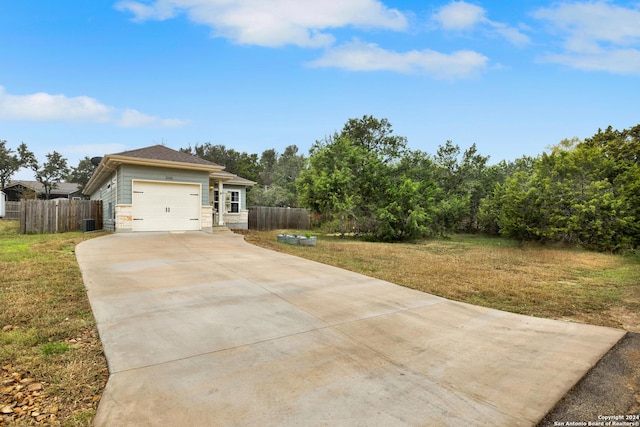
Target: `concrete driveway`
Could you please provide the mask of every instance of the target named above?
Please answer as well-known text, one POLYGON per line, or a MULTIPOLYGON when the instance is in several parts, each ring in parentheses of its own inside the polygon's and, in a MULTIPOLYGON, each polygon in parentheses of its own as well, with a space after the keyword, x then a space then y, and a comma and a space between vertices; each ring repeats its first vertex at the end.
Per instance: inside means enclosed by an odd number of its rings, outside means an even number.
POLYGON ((254 247, 233 233, 176 233, 115 234, 80 243, 76 251, 111 373, 94 422, 98 426, 146 426, 281 425, 312 426, 473 425, 526 426, 536 424, 625 333, 620 330, 522 316, 451 301, 322 264, 254 247))

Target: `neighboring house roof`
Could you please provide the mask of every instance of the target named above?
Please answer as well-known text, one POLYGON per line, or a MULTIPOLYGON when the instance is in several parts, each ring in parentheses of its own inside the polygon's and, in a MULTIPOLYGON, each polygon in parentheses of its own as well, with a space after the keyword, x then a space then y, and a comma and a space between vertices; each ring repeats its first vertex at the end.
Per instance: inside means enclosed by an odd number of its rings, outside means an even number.
MULTIPOLYGON (((21 186, 29 189, 38 193, 44 193, 45 191, 44 186, 38 181, 16 180, 12 180, 5 186, 5 190, 9 190, 14 187, 21 186)), ((80 187, 79 184, 73 183, 61 182, 56 184, 55 183, 56 187, 51 189, 51 194, 61 194, 68 195, 79 191, 80 187)))

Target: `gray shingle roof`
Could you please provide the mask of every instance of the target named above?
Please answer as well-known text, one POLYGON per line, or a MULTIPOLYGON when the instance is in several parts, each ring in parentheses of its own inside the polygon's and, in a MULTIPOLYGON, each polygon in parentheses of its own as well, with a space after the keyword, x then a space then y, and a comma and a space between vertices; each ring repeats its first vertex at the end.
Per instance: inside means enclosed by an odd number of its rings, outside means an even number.
POLYGON ((126 151, 112 154, 112 155, 155 160, 179 162, 215 166, 220 166, 215 163, 205 160, 193 155, 175 150, 162 145, 155 145, 134 150, 126 151))
POLYGON ((215 173, 214 177, 223 177, 227 179, 226 183, 231 184, 252 186, 258 184, 255 182, 231 173, 224 171, 220 171, 215 173))
MULTIPOLYGON (((4 188, 8 189, 15 186, 21 185, 34 191, 40 193, 44 192, 44 187, 39 181, 21 180, 13 180, 8 183, 4 188)), ((59 182, 61 183, 56 183, 56 188, 52 189, 51 192, 53 194, 68 194, 76 192, 79 190, 79 184, 75 183, 59 182)))

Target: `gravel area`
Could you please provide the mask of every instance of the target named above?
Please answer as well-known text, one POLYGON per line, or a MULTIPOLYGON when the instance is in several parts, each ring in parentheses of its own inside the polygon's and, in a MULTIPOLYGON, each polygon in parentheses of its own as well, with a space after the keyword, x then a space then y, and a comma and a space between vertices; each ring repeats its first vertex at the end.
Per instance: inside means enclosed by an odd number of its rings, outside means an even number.
POLYGON ((640 426, 640 333, 628 332, 598 363, 558 404, 539 424, 538 427, 557 426, 594 426, 598 425, 607 426, 640 426))

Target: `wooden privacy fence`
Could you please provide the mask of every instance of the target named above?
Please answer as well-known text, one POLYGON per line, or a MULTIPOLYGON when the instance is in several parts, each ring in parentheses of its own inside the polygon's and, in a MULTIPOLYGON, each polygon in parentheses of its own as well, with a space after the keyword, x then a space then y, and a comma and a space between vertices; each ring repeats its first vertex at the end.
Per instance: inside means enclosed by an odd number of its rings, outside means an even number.
POLYGON ((249 209, 249 216, 248 221, 249 229, 263 231, 277 229, 292 229, 305 230, 310 228, 309 213, 306 209, 298 208, 268 207, 256 206, 251 206, 249 209))
POLYGON ((88 224, 83 220, 91 220, 95 221, 89 229, 102 230, 102 201, 56 199, 58 200, 24 200, 20 202, 20 232, 24 234, 57 233, 75 231, 88 231, 83 229, 83 223, 88 224))
POLYGON ((16 220, 20 218, 20 202, 11 201, 7 201, 5 204, 5 215, 4 219, 11 219, 16 220))

